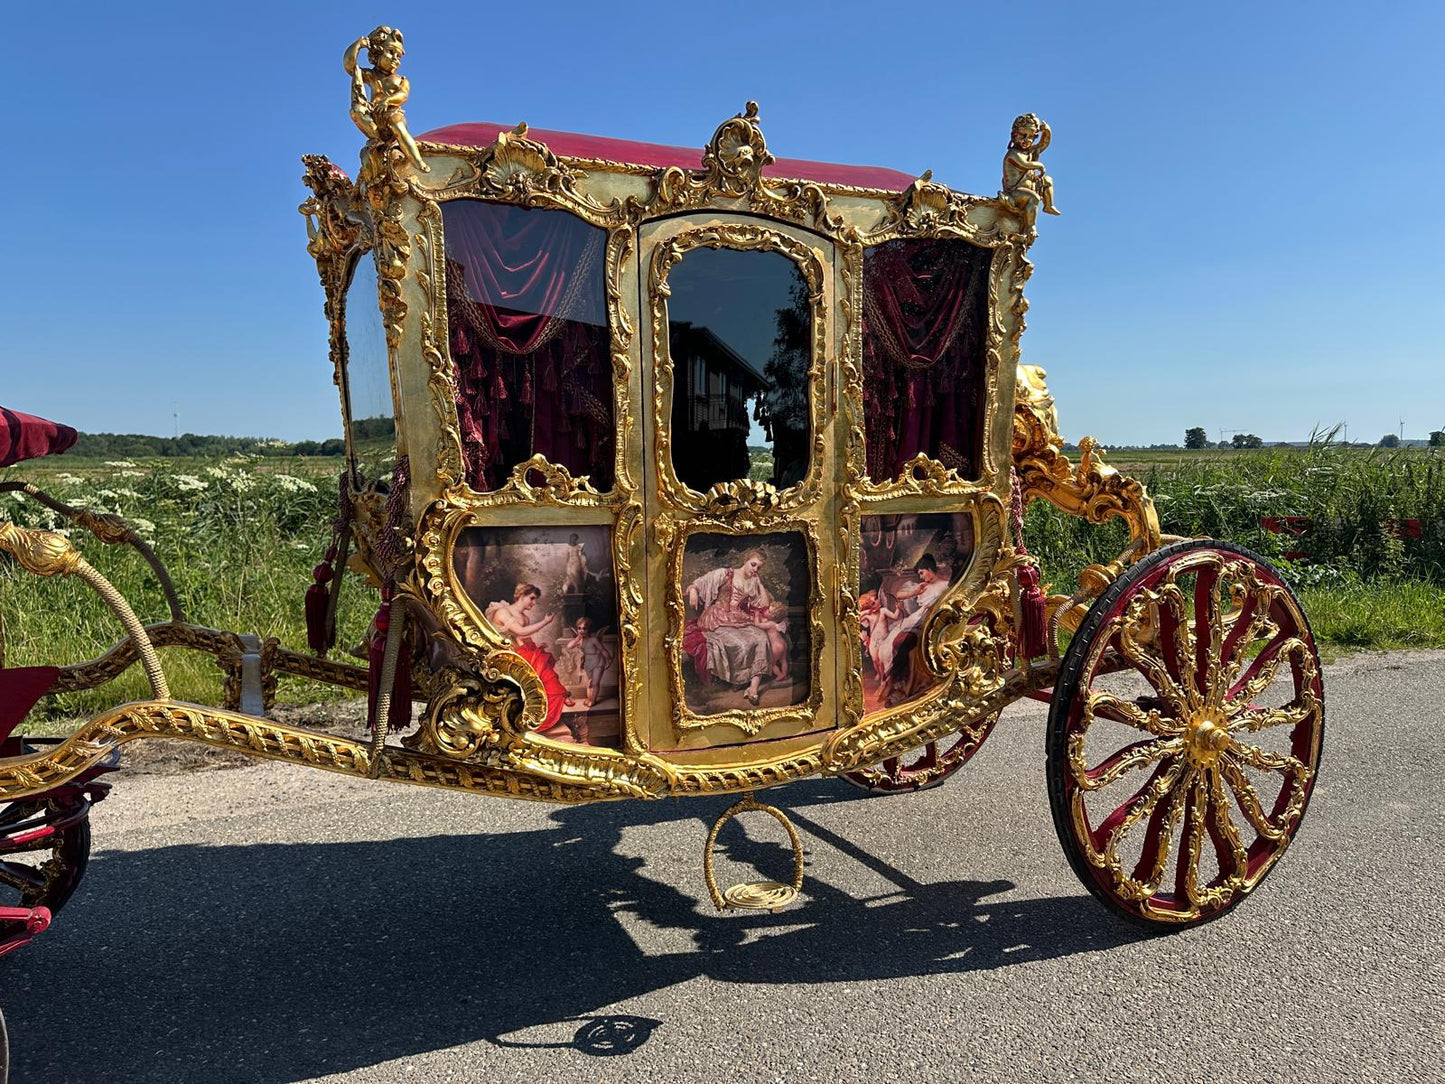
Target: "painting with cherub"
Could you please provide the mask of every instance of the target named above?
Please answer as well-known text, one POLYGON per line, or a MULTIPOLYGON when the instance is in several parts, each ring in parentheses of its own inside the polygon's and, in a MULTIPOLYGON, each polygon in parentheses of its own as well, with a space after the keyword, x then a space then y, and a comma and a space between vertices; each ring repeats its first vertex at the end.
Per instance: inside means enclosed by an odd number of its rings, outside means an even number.
POLYGON ((604 526, 470 528, 462 532, 455 547, 455 567, 461 586, 481 614, 502 634, 512 639, 513 649, 527 660, 541 680, 547 695, 547 714, 538 733, 561 742, 616 747, 620 745, 620 659, 616 586, 612 572, 611 529, 604 526))
POLYGON ((862 519, 859 600, 862 668, 865 712, 873 712, 915 698, 936 683, 918 652, 928 616, 966 569, 973 552, 973 523, 969 514, 931 513, 867 516, 862 519))

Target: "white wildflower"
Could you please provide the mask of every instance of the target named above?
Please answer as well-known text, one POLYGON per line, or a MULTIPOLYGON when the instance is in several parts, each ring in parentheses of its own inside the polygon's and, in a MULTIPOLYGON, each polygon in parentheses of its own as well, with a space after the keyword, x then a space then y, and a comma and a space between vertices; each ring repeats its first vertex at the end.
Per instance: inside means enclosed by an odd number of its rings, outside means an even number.
POLYGON ((317 487, 311 482, 301 478, 285 474, 277 474, 272 476, 280 489, 286 493, 309 492, 316 492, 317 487))
POLYGON ((68 485, 77 485, 85 483, 83 479, 73 474, 65 472, 60 472, 55 477, 58 482, 68 485))
POLYGON ((154 522, 140 517, 131 517, 128 521, 135 531, 148 541, 153 541, 156 530, 156 526, 154 522))
POLYGON ((147 472, 138 470, 123 470, 119 472, 119 477, 125 477, 138 478, 147 476, 147 472))
POLYGON ((137 463, 127 460, 118 460, 114 461, 105 461, 105 465, 109 467, 120 468, 134 468, 137 463))
POLYGON ((175 475, 175 481, 177 488, 184 492, 197 492, 206 490, 209 484, 200 478, 186 474, 175 475))
POLYGON ((213 466, 209 466, 203 469, 206 474, 214 478, 223 479, 229 476, 228 472, 222 468, 213 466))

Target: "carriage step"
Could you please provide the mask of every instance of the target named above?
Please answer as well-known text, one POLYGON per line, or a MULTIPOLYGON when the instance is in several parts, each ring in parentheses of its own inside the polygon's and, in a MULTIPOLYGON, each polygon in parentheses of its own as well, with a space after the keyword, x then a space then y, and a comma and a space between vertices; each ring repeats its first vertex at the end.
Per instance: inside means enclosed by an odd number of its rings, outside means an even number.
POLYGON ((704 878, 714 905, 720 910, 749 909, 777 912, 798 898, 804 878, 804 853, 798 833, 786 815, 776 807, 759 803, 749 791, 742 799, 723 813, 711 828, 704 849, 704 878), (745 882, 733 885, 722 891, 716 882, 713 865, 713 852, 719 832, 726 822, 741 813, 750 811, 765 812, 777 820, 786 829, 794 856, 794 876, 790 884, 768 881, 745 882))

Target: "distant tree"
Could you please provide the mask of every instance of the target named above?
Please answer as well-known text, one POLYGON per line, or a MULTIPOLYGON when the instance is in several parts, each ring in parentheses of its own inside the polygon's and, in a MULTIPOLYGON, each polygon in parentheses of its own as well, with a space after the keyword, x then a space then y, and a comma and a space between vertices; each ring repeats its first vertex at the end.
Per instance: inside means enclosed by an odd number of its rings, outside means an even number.
POLYGON ((1186 429, 1185 438, 1185 448, 1194 450, 1203 449, 1208 446, 1207 434, 1204 428, 1200 427, 1186 429))
POLYGON ((1386 434, 1379 440, 1379 447, 1392 449, 1400 447, 1400 438, 1395 434, 1386 434))
POLYGON ((1227 450, 1234 446, 1229 441, 1219 441, 1216 446, 1218 450, 1227 450))
POLYGON ((1440 447, 1445 446, 1445 430, 1438 430, 1430 432, 1428 444, 1432 447, 1440 447))
POLYGON ((1239 449, 1248 449, 1261 448, 1263 445, 1263 440, 1259 436, 1252 434, 1235 434, 1232 439, 1232 447, 1239 449))

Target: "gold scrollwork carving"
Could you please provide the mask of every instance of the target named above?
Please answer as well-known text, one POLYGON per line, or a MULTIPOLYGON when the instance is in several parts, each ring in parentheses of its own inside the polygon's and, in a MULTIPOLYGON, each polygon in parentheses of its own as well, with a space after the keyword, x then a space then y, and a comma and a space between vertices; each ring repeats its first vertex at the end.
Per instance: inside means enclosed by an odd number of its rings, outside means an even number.
POLYGON ((654 192, 645 209, 648 217, 696 209, 726 198, 745 201, 748 211, 791 221, 830 235, 843 229, 842 218, 830 213, 828 197, 819 184, 802 181, 771 181, 762 176, 762 170, 775 160, 767 148, 759 122, 758 104, 749 100, 744 111, 720 124, 704 151, 701 170, 689 171, 676 166, 663 169, 656 177, 654 192))
MULTIPOLYGON (((1111 518, 1123 518, 1130 531, 1134 560, 1161 546, 1160 526, 1153 503, 1141 482, 1122 474, 1104 462, 1102 450, 1091 436, 1080 440, 1081 459, 1076 467, 1060 450, 1062 444, 1053 397, 1047 389, 1045 371, 1037 366, 1019 365, 1013 431, 1013 459, 1026 502, 1042 498, 1069 514, 1080 517, 1091 523, 1101 523, 1111 518)), ((1101 591, 1117 571, 1095 585, 1101 591)))

